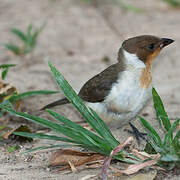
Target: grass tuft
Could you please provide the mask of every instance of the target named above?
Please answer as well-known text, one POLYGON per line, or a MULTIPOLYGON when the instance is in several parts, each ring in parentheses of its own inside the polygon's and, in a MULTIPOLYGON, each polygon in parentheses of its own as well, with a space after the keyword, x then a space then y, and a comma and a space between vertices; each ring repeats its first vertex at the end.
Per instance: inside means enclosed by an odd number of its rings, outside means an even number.
POLYGON ((163 138, 161 138, 161 137, 153 127, 144 118, 140 117, 139 118, 141 123, 146 130, 148 134, 149 138, 149 142, 146 146, 145 151, 149 153, 158 153, 162 156, 158 164, 163 167, 167 169, 171 169, 178 165, 180 162, 180 142, 179 140, 180 136, 180 132, 179 128, 177 131, 178 124, 179 126, 180 119, 175 120, 171 125, 171 123, 169 118, 166 112, 162 101, 160 97, 154 88, 153 87, 152 91, 154 106, 154 108, 156 112, 156 116, 161 128, 163 131, 163 138))

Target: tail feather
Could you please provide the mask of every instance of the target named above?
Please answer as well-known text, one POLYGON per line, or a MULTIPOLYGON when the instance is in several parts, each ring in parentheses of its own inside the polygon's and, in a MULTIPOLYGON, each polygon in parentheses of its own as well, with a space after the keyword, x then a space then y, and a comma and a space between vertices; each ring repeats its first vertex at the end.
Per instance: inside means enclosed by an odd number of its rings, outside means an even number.
POLYGON ((63 99, 58 100, 47 105, 42 108, 41 110, 43 110, 54 107, 60 105, 66 104, 70 103, 68 99, 67 98, 63 98, 63 99))

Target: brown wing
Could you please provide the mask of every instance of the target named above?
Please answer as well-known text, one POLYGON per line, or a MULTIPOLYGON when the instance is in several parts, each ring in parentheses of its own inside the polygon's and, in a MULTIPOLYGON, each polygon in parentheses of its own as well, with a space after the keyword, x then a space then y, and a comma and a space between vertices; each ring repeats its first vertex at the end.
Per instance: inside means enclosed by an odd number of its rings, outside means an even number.
POLYGON ((79 96, 85 101, 90 102, 102 102, 108 94, 112 86, 112 84, 116 82, 120 71, 123 71, 124 68, 123 67, 120 63, 118 63, 109 67, 86 82, 79 92, 79 96))

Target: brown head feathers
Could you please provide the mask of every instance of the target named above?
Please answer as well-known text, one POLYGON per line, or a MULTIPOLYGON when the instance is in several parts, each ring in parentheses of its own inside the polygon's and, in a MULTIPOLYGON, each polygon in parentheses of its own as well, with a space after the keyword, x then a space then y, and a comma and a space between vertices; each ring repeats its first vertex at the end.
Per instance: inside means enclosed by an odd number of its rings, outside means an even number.
POLYGON ((143 36, 138 36, 131 38, 128 39, 123 42, 122 47, 123 49, 132 54, 136 54, 140 60, 142 60, 145 64, 150 63, 151 63, 154 58, 160 53, 161 49, 170 44, 173 42, 174 42, 174 40, 166 38, 160 38, 155 36, 149 35, 141 35, 143 36))

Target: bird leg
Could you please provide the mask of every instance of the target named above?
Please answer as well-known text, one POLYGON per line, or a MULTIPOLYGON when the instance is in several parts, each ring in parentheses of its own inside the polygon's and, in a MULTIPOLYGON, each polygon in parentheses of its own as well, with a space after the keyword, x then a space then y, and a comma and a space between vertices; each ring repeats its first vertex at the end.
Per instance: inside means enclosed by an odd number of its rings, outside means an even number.
POLYGON ((130 128, 131 126, 132 131, 130 130, 126 130, 126 131, 134 136, 138 143, 139 145, 140 143, 140 139, 141 139, 147 142, 147 140, 145 136, 147 136, 147 133, 143 133, 138 130, 131 122, 129 122, 130 128))

